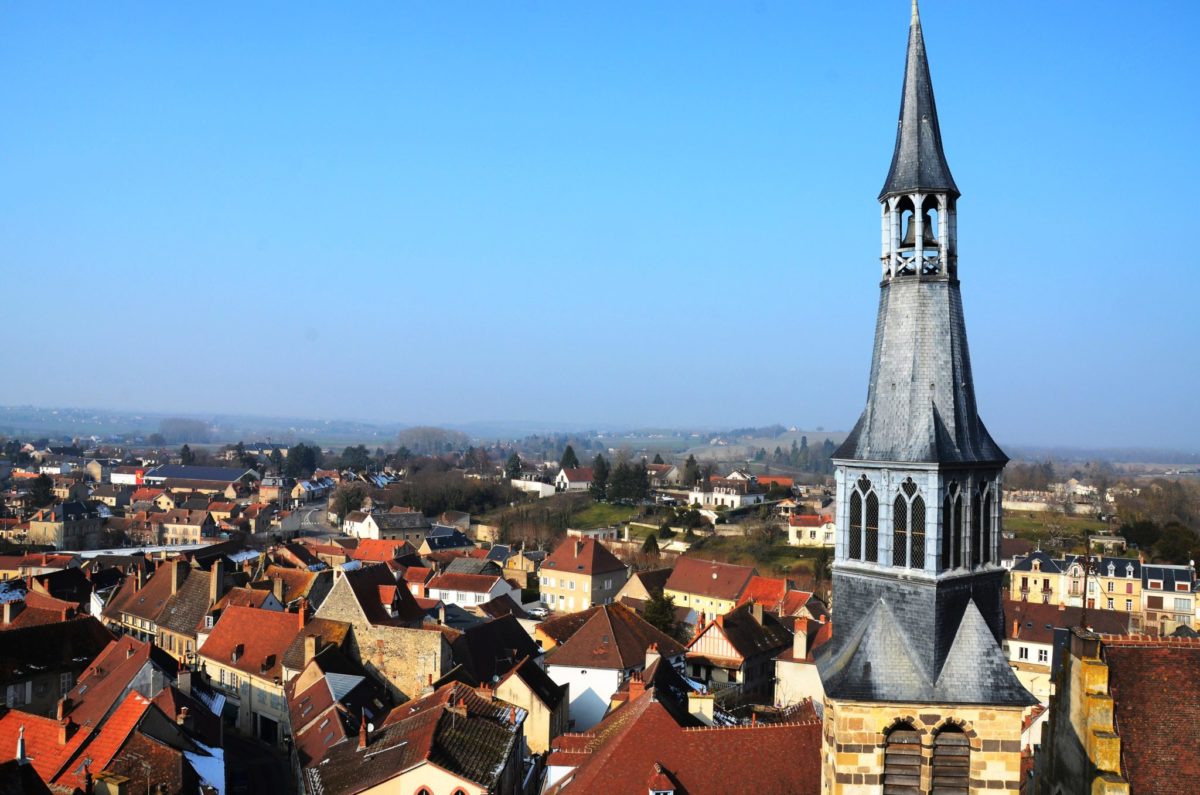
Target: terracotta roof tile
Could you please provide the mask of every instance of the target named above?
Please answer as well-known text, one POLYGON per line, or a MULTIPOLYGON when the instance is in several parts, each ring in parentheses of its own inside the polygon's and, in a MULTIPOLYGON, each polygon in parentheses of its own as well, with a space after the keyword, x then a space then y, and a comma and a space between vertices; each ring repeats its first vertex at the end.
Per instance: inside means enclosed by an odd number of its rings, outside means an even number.
POLYGON ((269 680, 282 675, 282 663, 284 655, 296 637, 303 632, 303 624, 296 613, 279 612, 234 606, 224 611, 203 645, 198 651, 199 655, 239 670, 248 675, 269 680))
POLYGON ((673 657, 684 653, 683 647, 675 640, 651 625, 629 608, 619 604, 601 605, 568 640, 551 650, 546 657, 546 664, 572 667, 618 669, 625 670, 643 667, 647 649, 652 644, 656 644, 662 657, 673 657))
POLYGON ((718 599, 736 600, 749 581, 756 573, 752 567, 703 560, 691 557, 680 557, 677 561, 671 576, 666 583, 666 589, 718 599))
POLYGON ((568 537, 544 560, 542 568, 548 570, 593 575, 626 570, 626 565, 596 539, 579 539, 568 537))
POLYGON ((1131 791, 1143 795, 1180 792, 1180 782, 1200 780, 1200 744, 1196 740, 1200 716, 1200 641, 1192 639, 1131 638, 1106 638, 1103 644, 1104 657, 1109 669, 1109 688, 1113 701, 1115 730, 1121 741, 1122 771, 1131 785, 1131 791))

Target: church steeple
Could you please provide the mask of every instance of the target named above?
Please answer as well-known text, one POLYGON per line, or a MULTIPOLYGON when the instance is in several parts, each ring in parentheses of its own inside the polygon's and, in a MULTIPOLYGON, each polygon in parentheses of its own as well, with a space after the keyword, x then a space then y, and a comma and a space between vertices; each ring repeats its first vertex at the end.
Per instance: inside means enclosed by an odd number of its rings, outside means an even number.
POLYGON ((978 416, 957 267, 956 205, 959 194, 945 161, 919 17, 914 2, 896 147, 882 201, 882 278, 866 407, 852 431, 835 453, 838 527, 833 574, 838 629, 821 666, 827 694, 844 698, 910 702, 1024 704, 1030 696, 1010 673, 998 643, 1002 624, 1000 546, 1002 471, 1007 459, 978 416), (968 682, 962 670, 988 672, 981 680, 968 682))
POLYGON ((879 195, 880 201, 889 196, 919 192, 930 193, 941 192, 956 198, 960 195, 944 154, 936 106, 917 2, 913 0, 904 80, 895 147, 887 178, 879 195))

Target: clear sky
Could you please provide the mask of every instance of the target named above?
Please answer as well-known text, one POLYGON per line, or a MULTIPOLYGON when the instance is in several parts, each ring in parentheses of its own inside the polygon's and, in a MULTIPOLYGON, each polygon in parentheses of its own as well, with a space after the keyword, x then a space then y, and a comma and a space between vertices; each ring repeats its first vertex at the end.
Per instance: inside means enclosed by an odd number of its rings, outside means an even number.
MULTIPOLYGON (((908 1, 790 2, 5 3, 0 9, 0 258, 6 340, 0 351, 0 403, 332 417, 423 423, 529 419, 576 427, 789 424, 849 429, 864 405, 878 288, 878 194, 892 151, 909 16, 908 1)), ((1200 447, 1196 187, 1200 182, 1200 2, 958 2, 925 0, 921 9, 948 158, 960 189, 960 268, 981 414, 1001 443, 1200 447)))

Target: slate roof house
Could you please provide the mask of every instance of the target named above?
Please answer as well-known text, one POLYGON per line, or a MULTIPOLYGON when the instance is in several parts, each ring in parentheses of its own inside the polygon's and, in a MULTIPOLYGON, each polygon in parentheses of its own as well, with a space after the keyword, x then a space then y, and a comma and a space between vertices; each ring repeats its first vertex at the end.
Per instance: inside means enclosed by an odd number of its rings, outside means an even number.
POLYGON ((323 763, 304 769, 309 790, 328 795, 403 793, 462 793, 466 795, 498 795, 522 791, 521 737, 525 711, 506 704, 485 699, 468 686, 451 682, 429 695, 397 706, 373 732, 362 724, 358 738, 347 738, 328 749, 323 763))
POLYGON ((792 635, 772 613, 764 611, 761 605, 749 601, 697 629, 697 634, 688 645, 686 660, 687 669, 692 678, 706 683, 710 691, 721 691, 724 705, 732 702, 774 704, 774 657, 792 645, 792 635))

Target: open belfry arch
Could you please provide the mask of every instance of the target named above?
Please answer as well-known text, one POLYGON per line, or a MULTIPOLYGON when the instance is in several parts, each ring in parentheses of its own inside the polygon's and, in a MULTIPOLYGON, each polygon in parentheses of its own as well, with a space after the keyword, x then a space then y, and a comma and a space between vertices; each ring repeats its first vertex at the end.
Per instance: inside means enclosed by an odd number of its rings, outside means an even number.
POLYGON ((823 788, 825 792, 917 795, 1016 792, 1020 789, 1022 715, 1036 699, 1015 679, 1000 645, 1003 620, 1000 558, 1002 473, 1008 458, 989 434, 977 411, 959 282, 957 224, 959 192, 945 157, 920 17, 914 0, 895 149, 881 194, 881 266, 880 297, 866 408, 835 455, 838 523, 833 571, 834 635, 817 660, 825 692, 823 788))

